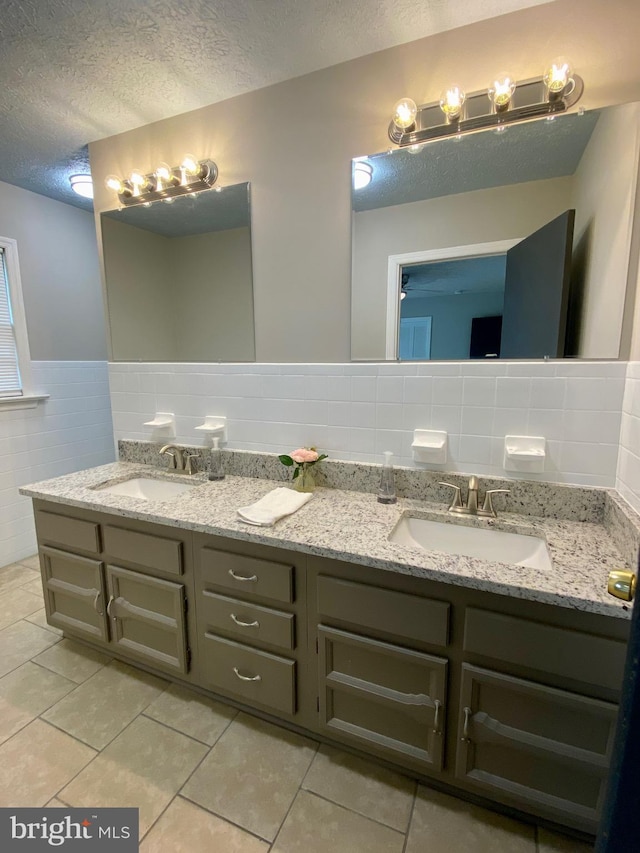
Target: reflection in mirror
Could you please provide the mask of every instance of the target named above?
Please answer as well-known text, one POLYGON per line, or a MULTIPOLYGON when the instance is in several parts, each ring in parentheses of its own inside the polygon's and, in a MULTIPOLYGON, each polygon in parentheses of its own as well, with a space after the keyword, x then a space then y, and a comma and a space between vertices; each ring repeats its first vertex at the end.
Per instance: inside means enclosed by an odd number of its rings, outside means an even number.
POLYGON ((245 183, 217 189, 205 190, 193 196, 180 196, 170 204, 162 202, 101 213, 101 222, 106 294, 113 361, 213 362, 255 360, 249 184, 245 183))
POLYGON ((451 138, 365 158, 373 170, 370 184, 352 192, 353 223, 352 358, 357 360, 563 357, 619 358, 627 283, 638 152, 639 104, 631 104, 580 114, 572 114, 451 138), (497 284, 496 267, 504 266, 503 285, 497 284))

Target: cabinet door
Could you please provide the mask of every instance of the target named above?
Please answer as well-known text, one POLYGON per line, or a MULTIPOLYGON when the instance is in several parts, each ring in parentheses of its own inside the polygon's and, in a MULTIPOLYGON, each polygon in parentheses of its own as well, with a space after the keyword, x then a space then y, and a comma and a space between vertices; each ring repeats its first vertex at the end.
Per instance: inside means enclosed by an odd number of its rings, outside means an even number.
POLYGON ((593 832, 601 810, 614 733, 617 708, 612 704, 464 664, 463 669, 456 776, 470 784, 476 791, 511 804, 526 806, 541 814, 593 832))
POLYGON ((44 597, 47 620, 52 625, 78 633, 94 640, 108 641, 108 633, 102 568, 103 564, 99 561, 83 557, 48 547, 43 547, 39 550, 42 556, 44 597))
POLYGON ((108 604, 107 609, 111 624, 112 642, 125 652, 147 662, 155 667, 184 673, 188 672, 188 660, 186 636, 185 597, 183 585, 113 566, 106 566, 108 604))
POLYGON ((399 763, 422 769, 438 770, 442 768, 443 752, 447 660, 338 630, 320 626, 318 630, 320 691, 319 701, 320 727, 331 737, 357 743, 399 763))

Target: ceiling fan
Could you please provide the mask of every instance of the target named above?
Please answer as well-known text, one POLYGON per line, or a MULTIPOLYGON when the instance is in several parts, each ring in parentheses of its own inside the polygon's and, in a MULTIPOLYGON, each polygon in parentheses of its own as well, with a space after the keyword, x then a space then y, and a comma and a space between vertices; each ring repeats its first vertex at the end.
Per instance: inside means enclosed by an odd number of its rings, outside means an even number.
MULTIPOLYGON (((404 271, 401 275, 401 285, 400 298, 401 300, 405 299, 408 294, 412 292, 418 292, 422 294, 447 295, 446 292, 441 289, 433 289, 418 287, 413 287, 409 284, 410 278, 410 273, 404 271)), ((464 291, 460 290, 455 292, 456 295, 462 294, 464 291)))

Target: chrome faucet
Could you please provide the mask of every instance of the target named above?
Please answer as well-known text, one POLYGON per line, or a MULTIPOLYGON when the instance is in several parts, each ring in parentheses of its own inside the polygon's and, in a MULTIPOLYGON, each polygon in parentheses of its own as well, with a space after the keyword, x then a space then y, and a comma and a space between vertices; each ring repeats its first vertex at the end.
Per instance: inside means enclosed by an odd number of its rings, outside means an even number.
POLYGON ((482 508, 479 508, 478 504, 479 482, 477 476, 473 475, 469 478, 468 484, 467 501, 466 505, 462 502, 461 487, 447 482, 440 482, 439 484, 454 489, 454 494, 452 502, 449 508, 449 512, 456 514, 471 515, 496 518, 497 514, 492 502, 492 496, 497 493, 510 493, 510 489, 491 489, 486 491, 482 508))
POLYGON ((168 455, 171 460, 169 468, 177 472, 184 472, 190 475, 195 473, 195 468, 193 462, 196 456, 181 448, 171 444, 167 444, 160 449, 159 453, 162 455, 168 455))

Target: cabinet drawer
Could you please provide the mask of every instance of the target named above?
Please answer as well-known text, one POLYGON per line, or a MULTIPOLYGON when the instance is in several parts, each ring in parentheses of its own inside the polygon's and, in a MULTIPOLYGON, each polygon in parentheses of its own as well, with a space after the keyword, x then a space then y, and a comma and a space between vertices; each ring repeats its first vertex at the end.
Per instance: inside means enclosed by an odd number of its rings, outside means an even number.
POLYGON ((182 541, 159 536, 111 526, 105 526, 103 532, 105 550, 112 561, 122 561, 165 573, 173 575, 182 575, 183 569, 182 541))
POLYGON ((295 694, 295 662, 266 652, 257 650, 207 632, 203 636, 203 646, 201 653, 204 664, 203 668, 208 686, 215 690, 231 694, 249 703, 292 716, 296 711, 295 694))
POLYGON ((200 615, 204 622, 204 628, 215 633, 221 631, 226 634, 232 634, 251 644, 267 644, 289 650, 295 648, 295 638, 294 633, 295 615, 263 607, 254 604, 220 595, 204 590, 200 597, 200 615))
POLYGON ((293 576, 293 566, 215 549, 203 548, 200 553, 202 582, 204 586, 222 587, 252 597, 259 597, 289 603, 294 601, 293 576))
POLYGON ((48 547, 41 547, 40 552, 42 557, 44 598, 48 622, 60 628, 78 632, 94 640, 108 641, 107 619, 105 611, 106 604, 102 576, 102 565, 100 561, 86 558, 48 547))
POLYGON ((437 646, 446 646, 448 642, 449 604, 419 596, 321 575, 317 579, 318 591, 318 612, 323 621, 334 619, 358 627, 393 635, 402 639, 415 640, 437 646))
POLYGON ((626 643, 580 632, 547 625, 528 620, 468 607, 465 619, 464 650, 468 652, 589 684, 595 684, 616 691, 621 688, 626 652, 626 643))
POLYGON ((475 790, 511 804, 532 806, 539 814, 594 832, 601 811, 614 735, 617 709, 615 705, 464 664, 462 678, 459 732, 459 746, 456 763, 456 776, 466 781, 475 790))
POLYGON ((99 525, 93 522, 77 519, 62 515, 45 511, 37 511, 36 516, 36 523, 39 540, 43 542, 49 542, 69 547, 73 549, 98 554, 100 550, 100 537, 99 525))
POLYGON ((358 742, 366 747, 401 762, 433 769, 441 769, 443 753, 447 660, 330 628, 319 626, 320 724, 330 736, 358 742))

